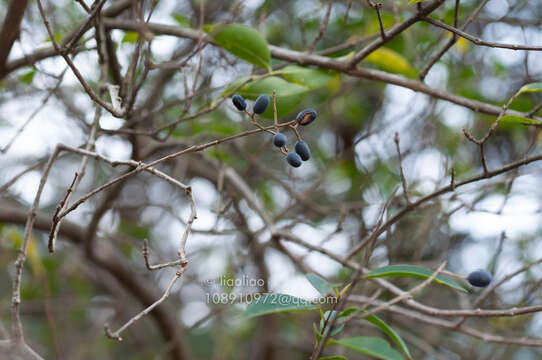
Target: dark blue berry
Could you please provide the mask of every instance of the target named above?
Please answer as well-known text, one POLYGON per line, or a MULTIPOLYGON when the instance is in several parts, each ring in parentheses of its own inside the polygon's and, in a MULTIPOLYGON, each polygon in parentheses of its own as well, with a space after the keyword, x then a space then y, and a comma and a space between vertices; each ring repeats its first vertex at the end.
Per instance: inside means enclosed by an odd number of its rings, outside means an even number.
POLYGON ((296 118, 296 122, 299 124, 304 126, 309 124, 313 121, 314 121, 317 116, 317 112, 313 109, 305 109, 298 114, 296 118))
POLYGON ((256 100, 254 104, 253 109, 254 113, 258 114, 262 114, 267 108, 270 102, 270 99, 268 95, 264 94, 261 94, 256 100))
POLYGON ((468 275, 467 280, 472 286, 480 287, 484 287, 488 286, 492 279, 492 277, 487 271, 483 270, 477 270, 473 272, 472 272, 468 275))
POLYGON ((280 133, 277 134, 273 136, 273 143, 276 147, 280 147, 278 148, 285 146, 287 140, 285 135, 280 133))
POLYGON ((239 111, 243 111, 246 109, 247 105, 244 99, 241 95, 240 95, 237 94, 232 97, 232 101, 234 105, 239 111))
POLYGON ((308 146, 304 141, 300 141, 295 144, 295 151, 300 157, 303 161, 306 161, 310 159, 310 150, 308 146))
POLYGON ((301 166, 302 162, 301 158, 300 157, 297 153, 291 152, 289 152, 286 158, 288 163, 292 166, 297 168, 297 167, 301 166))

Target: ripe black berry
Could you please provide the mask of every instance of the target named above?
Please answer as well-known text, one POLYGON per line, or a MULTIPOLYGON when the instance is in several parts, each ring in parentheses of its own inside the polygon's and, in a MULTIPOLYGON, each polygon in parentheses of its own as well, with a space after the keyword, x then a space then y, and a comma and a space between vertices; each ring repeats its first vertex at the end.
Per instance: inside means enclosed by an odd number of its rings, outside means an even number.
POLYGON ((303 161, 306 161, 310 159, 310 150, 308 146, 304 141, 300 141, 295 144, 295 151, 300 157, 303 161))
POLYGON ((492 277, 487 271, 483 270, 477 270, 475 271, 470 273, 467 277, 467 281, 473 286, 480 287, 484 287, 488 286, 492 279, 492 277))
POLYGON ((299 124, 304 126, 309 124, 313 121, 314 121, 317 116, 317 112, 313 109, 305 109, 298 114, 296 118, 296 122, 299 124))
POLYGON ((246 109, 247 105, 244 99, 241 95, 236 94, 232 97, 232 101, 234 105, 239 111, 243 111, 246 109))
POLYGON ((285 135, 280 133, 277 134, 273 136, 273 143, 276 147, 280 147, 278 148, 285 146, 287 140, 285 135))
POLYGON ((286 158, 288 163, 292 166, 297 168, 297 167, 301 166, 302 162, 301 158, 300 157, 297 153, 291 152, 289 152, 286 158))
POLYGON ((256 100, 254 104, 253 109, 254 113, 259 114, 264 113, 267 108, 270 102, 270 99, 268 95, 264 94, 261 94, 256 100))

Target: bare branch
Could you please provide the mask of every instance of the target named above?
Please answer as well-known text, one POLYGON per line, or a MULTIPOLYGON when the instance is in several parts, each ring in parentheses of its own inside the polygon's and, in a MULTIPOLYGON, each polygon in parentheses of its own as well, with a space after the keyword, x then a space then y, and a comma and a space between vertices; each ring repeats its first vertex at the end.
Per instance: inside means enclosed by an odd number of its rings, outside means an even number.
POLYGON ((316 45, 322 38, 327 28, 329 20, 333 2, 332 1, 328 1, 326 12, 322 21, 320 25, 319 31, 317 35, 309 47, 307 51, 309 54, 313 52, 316 45))

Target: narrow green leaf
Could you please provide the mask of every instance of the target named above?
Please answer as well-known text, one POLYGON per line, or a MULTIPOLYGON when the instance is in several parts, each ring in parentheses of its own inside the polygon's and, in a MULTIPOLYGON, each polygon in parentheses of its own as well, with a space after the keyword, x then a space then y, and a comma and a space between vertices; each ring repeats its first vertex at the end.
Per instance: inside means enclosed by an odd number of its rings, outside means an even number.
POLYGON ((325 315, 322 310, 323 309, 319 308, 318 309, 321 319, 325 319, 325 315))
POLYGON ((499 124, 511 124, 532 125, 542 125, 542 123, 538 121, 524 117, 515 115, 505 115, 499 120, 499 124))
MULTIPOLYGON (((379 268, 372 271, 365 277, 369 279, 373 278, 386 277, 411 277, 415 278, 426 279, 430 277, 434 272, 433 270, 417 266, 409 265, 392 265, 379 268)), ((468 291, 446 276, 439 274, 434 280, 434 281, 465 292, 469 292, 468 291)))
POLYGON ((351 287, 352 283, 347 284, 337 295, 337 298, 339 298, 343 296, 350 287, 351 287))
POLYGON ((332 321, 335 316, 337 315, 337 311, 332 311, 330 315, 330 311, 329 310, 325 312, 324 319, 323 317, 320 321, 320 330, 323 328, 325 320, 326 318, 328 323, 332 321))
MULTIPOLYGON (((260 94, 267 94, 271 99, 273 90, 276 90, 276 98, 278 117, 281 118, 291 113, 299 106, 306 96, 309 90, 308 88, 297 84, 291 83, 277 76, 270 76, 263 79, 246 84, 238 90, 239 94, 250 100, 255 100, 260 94)), ((223 93, 228 93, 248 79, 244 77, 231 84, 223 93)), ((267 110, 261 116, 268 118, 273 118, 273 107, 269 106, 267 110)))
MULTIPOLYGON (((325 333, 329 332, 329 325, 332 320, 337 316, 338 311, 332 311, 331 314, 329 310, 325 312, 325 315, 321 319, 319 325, 319 329, 316 325, 316 323, 313 323, 313 329, 317 338, 319 342, 322 336, 321 333, 324 326, 325 320, 323 319, 328 319, 327 321, 325 333)), ((341 332, 344 329, 345 325, 339 321, 335 323, 334 327, 329 336, 334 336, 341 332)))
POLYGON ((342 356, 338 356, 334 355, 336 356, 320 357, 319 360, 349 360, 346 357, 342 356))
POLYGON ((126 31, 121 41, 121 43, 134 43, 138 41, 139 36, 138 32, 132 31, 126 31))
POLYGON ((381 69, 388 72, 400 74, 410 78, 415 78, 417 74, 416 70, 412 66, 407 59, 400 54, 391 49, 382 47, 374 51, 367 56, 364 60, 375 65, 381 69))
POLYGON ((268 314, 282 312, 288 312, 303 311, 316 309, 319 307, 306 300, 285 294, 274 293, 264 295, 260 298, 249 305, 243 315, 246 318, 254 317, 268 314))
POLYGON ((355 307, 349 307, 345 309, 339 314, 339 318, 346 317, 355 312, 359 310, 359 308, 355 307))
POLYGON ((318 342, 321 341, 322 337, 322 334, 321 336, 320 331, 317 326, 316 323, 313 322, 313 330, 315 337, 318 342))
POLYGON ((366 320, 379 328, 391 338, 401 349, 409 359, 413 359, 406 344, 398 333, 388 325, 385 322, 375 315, 370 315, 364 319, 366 320))
POLYGON ((284 78, 290 82, 305 86, 311 89, 321 88, 327 85, 330 81, 339 76, 337 72, 328 70, 320 69, 314 69, 301 66, 297 65, 288 65, 279 72, 284 78))
POLYGON ((427 1, 425 0, 410 0, 408 4, 409 5, 415 4, 420 2, 427 1))
POLYGON ((388 360, 401 360, 403 359, 402 355, 391 347, 385 340, 375 337, 358 336, 356 337, 338 340, 330 339, 326 345, 331 345, 335 344, 347 347, 358 352, 381 359, 388 360))
POLYGON ((305 275, 307 279, 315 289, 319 291, 321 295, 325 296, 330 293, 334 286, 338 285, 336 284, 332 284, 327 281, 321 277, 317 275, 311 273, 305 275))
POLYGON ((330 334, 330 336, 334 336, 338 334, 344 329, 345 325, 344 324, 340 324, 342 325, 336 326, 334 327, 330 334))
POLYGON ((540 82, 538 83, 532 83, 524 85, 519 91, 519 94, 526 92, 541 92, 542 90, 542 83, 540 82))
POLYGON ((206 28, 214 39, 215 43, 227 50, 237 57, 246 61, 254 65, 271 71, 270 60, 270 53, 267 41, 258 31, 248 26, 240 24, 230 24, 226 25, 219 25, 206 28))

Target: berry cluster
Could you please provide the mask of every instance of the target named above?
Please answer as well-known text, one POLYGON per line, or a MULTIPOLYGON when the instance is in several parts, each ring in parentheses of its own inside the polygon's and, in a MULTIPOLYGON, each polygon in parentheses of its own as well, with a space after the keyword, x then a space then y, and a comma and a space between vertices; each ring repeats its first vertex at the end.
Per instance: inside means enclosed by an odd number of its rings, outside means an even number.
MULTIPOLYGON (((305 141, 303 141, 297 129, 299 125, 306 126, 316 119, 317 115, 316 111, 312 109, 305 109, 297 115, 295 122, 289 123, 288 126, 296 135, 297 141, 294 147, 295 152, 290 152, 286 146, 287 138, 284 134, 278 132, 278 126, 275 113, 275 130, 265 130, 273 134, 273 144, 280 149, 281 152, 286 155, 287 162, 293 167, 300 167, 303 161, 308 161, 311 155, 309 147, 305 141)), ((250 117, 254 125, 263 130, 265 129, 254 119, 254 114, 263 114, 269 105, 270 101, 269 95, 264 94, 259 96, 254 103, 252 113, 248 112, 245 99, 240 95, 237 94, 232 97, 232 101, 235 107, 240 111, 247 113, 250 117)))

